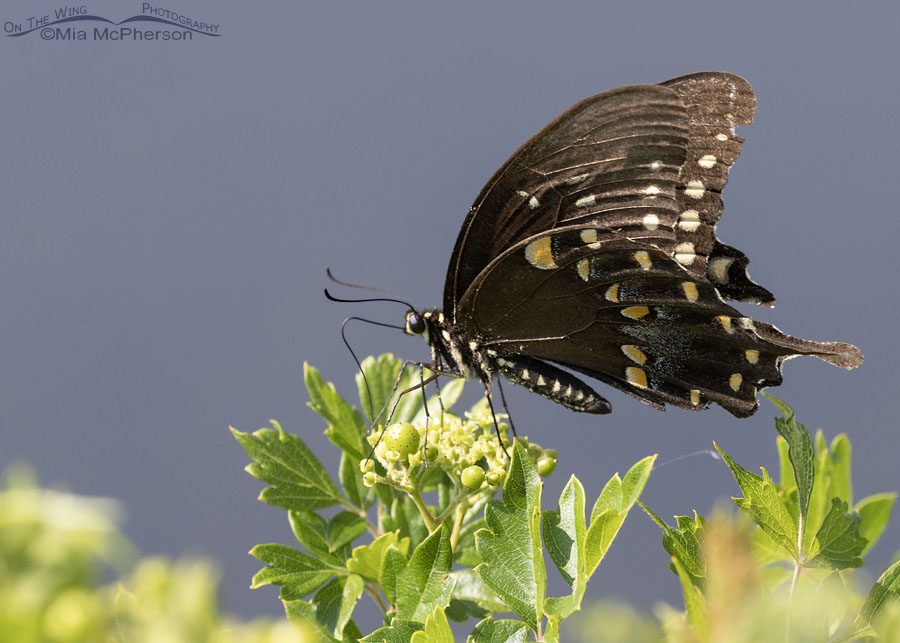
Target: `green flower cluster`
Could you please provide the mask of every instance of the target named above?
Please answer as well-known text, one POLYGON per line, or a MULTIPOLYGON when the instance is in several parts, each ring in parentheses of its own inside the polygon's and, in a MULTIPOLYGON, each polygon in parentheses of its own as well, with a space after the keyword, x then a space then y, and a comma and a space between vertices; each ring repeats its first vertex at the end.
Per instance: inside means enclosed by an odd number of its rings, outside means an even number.
MULTIPOLYGON (((380 482, 401 490, 410 491, 416 486, 416 481, 428 468, 435 467, 445 472, 455 483, 473 491, 491 487, 497 489, 504 483, 508 462, 507 451, 510 446, 508 423, 499 420, 506 419, 505 415, 498 415, 501 440, 497 440, 492 413, 483 405, 464 413, 464 418, 446 412, 440 417, 433 416, 420 423, 400 422, 390 424, 383 432, 375 431, 365 438, 374 449, 373 457, 385 470, 384 475, 379 475, 372 459, 366 458, 360 462, 364 485, 371 487, 380 482)), ((543 475, 548 476, 555 467, 558 453, 554 450, 545 450, 535 443, 529 444, 526 438, 518 438, 543 475)))

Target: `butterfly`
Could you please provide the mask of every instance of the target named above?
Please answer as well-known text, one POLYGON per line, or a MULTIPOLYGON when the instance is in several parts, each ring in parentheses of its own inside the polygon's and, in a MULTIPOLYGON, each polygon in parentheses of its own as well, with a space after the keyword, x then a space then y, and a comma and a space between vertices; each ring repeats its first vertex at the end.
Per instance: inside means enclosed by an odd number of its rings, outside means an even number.
POLYGON ((697 411, 716 403, 738 418, 749 416, 757 410, 757 390, 782 384, 782 362, 797 355, 811 355, 848 370, 863 362, 861 350, 847 343, 811 341, 789 336, 768 323, 752 320, 725 302, 731 300, 766 306, 775 305, 772 293, 748 278, 746 254, 717 240, 714 229, 723 209, 721 193, 744 140, 735 134, 735 127, 752 123, 756 102, 752 86, 741 77, 728 73, 705 72, 675 78, 657 85, 628 86, 601 93, 577 103, 524 143, 487 183, 468 212, 451 256, 444 289, 443 309, 406 312, 405 332, 423 337, 430 346, 434 370, 481 381, 488 390, 498 375, 577 412, 609 414, 612 405, 576 374, 592 377, 660 410, 667 405, 697 411))

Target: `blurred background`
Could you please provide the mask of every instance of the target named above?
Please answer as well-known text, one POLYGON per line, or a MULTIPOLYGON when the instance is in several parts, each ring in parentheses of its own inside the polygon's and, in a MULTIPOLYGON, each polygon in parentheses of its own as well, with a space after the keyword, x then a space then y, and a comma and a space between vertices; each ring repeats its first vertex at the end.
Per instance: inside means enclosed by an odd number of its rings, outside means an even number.
MULTIPOLYGON (((226 430, 229 424, 247 432, 277 419, 336 472, 337 454, 321 433, 325 424, 307 408, 301 368, 306 359, 353 400, 355 364, 339 339, 340 321, 350 313, 397 324, 404 310, 394 304, 334 304, 322 296, 327 266, 340 278, 390 289, 421 307, 440 306, 447 261, 468 206, 491 174, 524 140, 573 103, 599 91, 704 70, 725 70, 747 77, 758 94, 758 112, 728 186, 718 237, 748 254, 754 279, 776 293, 775 310, 741 309, 805 339, 853 341, 867 354, 864 366, 851 374, 809 358, 789 362, 779 394, 810 429, 849 433, 854 446, 856 497, 900 488, 895 459, 900 440, 892 409, 898 393, 897 182, 900 166, 898 6, 819 3, 814 9, 771 2, 731 5, 719 3, 459 2, 450 4, 273 2, 239 7, 206 0, 164 7, 219 26, 219 36, 156 42, 43 40, 39 31, 13 38, 8 27, 55 11, 57 4, 7 1, 0 15, 0 199, 0 470, 13 462, 31 462, 43 483, 124 501, 127 534, 144 554, 209 555, 222 565, 225 609, 245 617, 282 613, 275 588, 249 590, 250 577, 262 565, 246 553, 255 543, 293 541, 284 513, 255 501, 261 485, 242 470, 248 458, 226 430)), ((544 488, 548 507, 573 473, 583 479, 591 504, 608 477, 648 454, 661 454, 643 498, 661 517, 709 511, 740 492, 723 462, 696 453, 717 442, 745 466, 776 466, 774 408, 764 399, 756 416, 739 421, 717 407, 704 413, 657 411, 601 385, 615 411, 609 416, 580 415, 512 386, 505 389, 520 432, 559 453, 559 466, 544 488)), ((648 608, 660 600, 680 604, 680 587, 666 565, 658 528, 635 511, 589 586, 589 598, 618 597, 648 608)), ((406 358, 427 358, 425 343, 388 329, 357 325, 348 332, 359 355, 391 351, 406 358)), ((900 521, 895 520, 868 559, 867 572, 877 576, 900 546, 900 521)), ((147 3, 96 1, 86 11, 116 22, 141 13, 147 3)))

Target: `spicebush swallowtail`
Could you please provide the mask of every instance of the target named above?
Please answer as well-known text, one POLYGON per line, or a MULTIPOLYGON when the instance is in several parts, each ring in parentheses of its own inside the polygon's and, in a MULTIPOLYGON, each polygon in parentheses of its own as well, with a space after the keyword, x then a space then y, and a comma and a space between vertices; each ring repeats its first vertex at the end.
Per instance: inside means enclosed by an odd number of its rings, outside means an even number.
POLYGON ((627 86, 595 95, 573 106, 522 145, 491 178, 470 208, 453 250, 446 279, 442 309, 406 313, 405 332, 423 336, 430 346, 435 368, 480 381, 486 386, 498 375, 578 412, 609 413, 611 404, 570 371, 593 377, 657 408, 669 405, 698 411, 715 402, 737 417, 749 416, 757 409, 756 390, 782 383, 781 362, 796 355, 811 355, 848 370, 863 362, 861 350, 847 343, 809 341, 786 335, 772 325, 750 319, 724 301, 729 300, 774 306, 774 295, 748 278, 746 254, 717 240, 714 229, 723 209, 721 193, 743 141, 733 128, 753 122, 756 98, 750 85, 739 76, 708 71, 681 77, 656 85, 627 86))

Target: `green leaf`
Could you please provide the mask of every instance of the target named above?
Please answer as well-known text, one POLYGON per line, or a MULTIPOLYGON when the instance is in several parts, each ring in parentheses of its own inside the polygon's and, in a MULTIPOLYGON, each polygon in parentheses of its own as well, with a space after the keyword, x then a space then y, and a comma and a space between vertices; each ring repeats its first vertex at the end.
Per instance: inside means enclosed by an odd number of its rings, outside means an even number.
POLYGON ((838 497, 849 505, 853 505, 851 471, 852 449, 850 441, 846 434, 839 434, 832 441, 830 448, 831 467, 829 488, 828 492, 829 498, 838 497))
POLYGON ((443 526, 433 533, 415 549, 406 568, 398 575, 396 589, 398 618, 423 622, 436 606, 445 607, 449 604, 456 582, 456 577, 450 573, 452 562, 452 551, 450 543, 450 530, 443 526))
POLYGON ((693 584, 690 577, 682 567, 677 558, 671 557, 672 565, 681 582, 684 596, 687 616, 689 621, 693 627, 699 641, 709 641, 709 626, 706 611, 706 602, 700 589, 693 584))
POLYGON ((346 561, 346 567, 350 572, 355 573, 369 580, 381 583, 381 573, 388 548, 392 545, 405 556, 409 550, 409 540, 405 538, 398 538, 397 532, 388 532, 383 534, 368 545, 359 546, 353 549, 351 559, 346 561))
POLYGON ((801 557, 798 548, 798 525, 795 516, 792 516, 765 468, 761 468, 763 477, 751 473, 740 466, 723 450, 718 445, 714 445, 731 470, 745 497, 734 499, 737 506, 768 534, 776 544, 783 547, 796 561, 801 557))
POLYGON ((454 599, 472 602, 493 613, 501 613, 510 611, 509 607, 484 583, 479 575, 473 569, 465 569, 455 572, 457 582, 453 594, 454 599))
POLYGON ((873 620, 889 602, 896 601, 900 594, 900 561, 891 564, 876 582, 871 589, 856 621, 856 626, 861 628, 871 624, 873 620))
POLYGON ((359 643, 410 643, 413 635, 417 632, 423 630, 423 624, 415 621, 407 621, 395 618, 389 627, 383 627, 360 639, 359 643))
POLYGON ((454 554, 454 560, 457 564, 473 568, 483 561, 476 548, 475 539, 475 532, 486 527, 486 522, 482 519, 478 519, 467 524, 460 530, 460 534, 454 554))
POLYGON ((354 459, 345 452, 341 452, 341 456, 339 468, 339 481, 346 497, 352 506, 367 510, 375 503, 375 490, 364 485, 362 481, 362 472, 359 465, 359 461, 354 459))
POLYGON ((816 536, 814 549, 811 553, 808 564, 816 566, 837 569, 854 568, 862 566, 862 560, 860 556, 866 544, 866 540, 859 535, 860 515, 854 511, 848 512, 848 506, 846 502, 837 498, 833 498, 831 508, 816 536))
POLYGON ((657 456, 645 457, 630 468, 622 480, 617 473, 608 481, 594 505, 585 538, 585 582, 589 579, 605 556, 632 506, 636 503, 646 484, 657 456))
MULTIPOLYGON (((463 378, 451 379, 441 386, 440 391, 440 401, 437 395, 431 396, 428 400, 428 411, 431 416, 439 418, 441 411, 441 403, 445 412, 449 411, 461 396, 465 382, 463 378)), ((423 424, 426 418, 424 405, 417 412, 411 422, 416 425, 423 424)))
POLYGON ((503 620, 495 621, 490 618, 487 618, 477 624, 472 633, 467 639, 467 643, 526 643, 528 639, 528 628, 523 622, 511 620, 503 620))
POLYGON ((358 600, 364 590, 364 581, 360 576, 353 574, 341 577, 334 578, 319 590, 311 602, 316 608, 316 620, 320 623, 335 637, 341 637, 345 627, 349 621, 358 600))
POLYGON ((463 624, 471 618, 480 620, 490 615, 490 611, 486 610, 473 601, 451 598, 450 602, 445 610, 446 618, 463 624))
POLYGON ((309 406, 329 424, 325 432, 330 441, 357 461, 366 457, 370 448, 365 439, 367 428, 360 413, 349 405, 337 392, 332 382, 326 384, 318 370, 304 362, 304 379, 310 398, 309 406))
POLYGON ((828 489, 830 482, 830 473, 831 467, 830 454, 821 431, 816 434, 817 455, 815 461, 815 478, 811 496, 804 542, 804 548, 808 551, 814 544, 814 535, 820 528, 831 503, 831 498, 828 494, 828 489))
POLYGON ((543 606, 546 587, 546 573, 542 554, 540 530, 540 507, 541 481, 536 469, 520 442, 516 441, 513 448, 512 460, 503 489, 503 501, 490 500, 485 510, 486 528, 476 532, 476 547, 484 562, 475 569, 483 581, 535 632, 543 615, 543 606))
POLYGON ((394 545, 389 545, 385 552, 380 576, 382 589, 385 595, 391 604, 395 605, 397 601, 397 592, 396 594, 397 581, 400 575, 407 567, 407 560, 405 555, 394 545))
POLYGON ((252 580, 251 589, 266 585, 275 585, 281 587, 280 598, 287 601, 302 598, 319 587, 336 574, 336 570, 325 563, 290 547, 278 544, 258 545, 251 550, 250 554, 268 565, 257 573, 252 580))
POLYGON ((388 503, 390 507, 390 514, 382 516, 382 526, 384 530, 398 531, 400 536, 409 538, 413 549, 429 535, 421 515, 418 511, 412 498, 407 495, 397 495, 388 503))
MULTIPOLYGON (((670 556, 677 560, 683 572, 688 575, 692 583, 701 589, 704 585, 706 572, 701 545, 702 531, 706 524, 705 520, 695 511, 693 518, 686 516, 675 516, 676 524, 674 528, 670 526, 641 502, 642 508, 663 531, 663 544, 664 548, 670 556)), ((669 566, 674 570, 674 566, 669 566)))
POLYGON ((316 620, 316 608, 311 604, 301 600, 284 600, 283 604, 285 608, 286 616, 289 622, 302 627, 306 630, 311 629, 315 632, 317 643, 341 643, 340 639, 337 639, 331 636, 328 628, 316 620))
POLYGON ((862 554, 866 554, 880 538, 890 518, 894 502, 897 498, 897 493, 882 493, 869 496, 858 502, 855 508, 861 517, 859 528, 860 536, 866 539, 867 543, 863 549, 862 554))
POLYGON ((576 579, 583 578, 584 562, 584 554, 583 545, 586 531, 585 514, 585 496, 583 486, 573 474, 561 494, 556 510, 542 511, 544 544, 550 557, 570 587, 574 586, 576 579))
POLYGON ((788 405, 774 396, 763 393, 779 410, 784 418, 775 418, 775 427, 788 444, 788 453, 798 494, 798 499, 800 518, 800 529, 806 531, 810 499, 815 477, 815 455, 812 440, 803 424, 796 420, 793 409, 788 405))
POLYGON ((442 608, 436 605, 432 612, 426 619, 424 629, 413 634, 411 639, 411 643, 454 643, 453 633, 442 608))
POLYGON ((231 428, 232 433, 254 462, 245 467, 249 474, 271 485, 262 491, 260 498, 263 502, 286 509, 314 510, 342 503, 343 498, 323 466, 299 437, 284 432, 278 424, 273 421, 274 429, 260 429, 251 435, 231 428))
MULTIPOLYGON (((357 373, 356 380, 361 408, 371 424, 373 420, 373 412, 376 416, 383 408, 390 395, 394 384, 402 366, 402 360, 389 353, 380 355, 377 359, 372 356, 367 357, 361 362, 362 371, 365 375, 365 380, 361 374, 357 373)), ((408 380, 410 373, 408 368, 404 376, 407 381, 402 383, 396 390, 402 390, 410 385, 408 380)), ((381 422, 385 419, 382 415, 381 422)))

